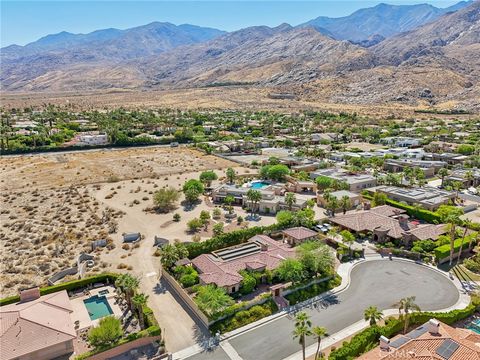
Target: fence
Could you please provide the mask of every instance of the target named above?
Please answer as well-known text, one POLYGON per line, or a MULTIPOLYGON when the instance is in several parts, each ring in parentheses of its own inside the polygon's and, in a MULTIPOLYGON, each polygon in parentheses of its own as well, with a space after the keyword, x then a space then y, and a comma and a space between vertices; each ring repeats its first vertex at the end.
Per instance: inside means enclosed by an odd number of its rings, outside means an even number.
POLYGON ((110 358, 115 357, 139 347, 145 346, 155 342, 161 340, 161 336, 154 336, 148 337, 140 338, 124 344, 122 344, 113 348, 91 356, 86 359, 90 360, 105 360, 110 358))
POLYGON ((208 328, 210 324, 210 322, 206 315, 201 311, 192 299, 187 293, 170 274, 166 271, 162 271, 162 277, 170 286, 175 293, 184 303, 196 316, 205 327, 208 328))

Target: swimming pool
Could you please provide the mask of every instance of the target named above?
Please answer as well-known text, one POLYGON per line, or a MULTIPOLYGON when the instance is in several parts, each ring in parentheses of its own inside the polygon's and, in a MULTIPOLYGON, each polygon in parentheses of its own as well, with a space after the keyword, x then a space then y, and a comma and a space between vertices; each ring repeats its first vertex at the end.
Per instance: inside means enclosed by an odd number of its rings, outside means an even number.
POLYGON ((250 188, 255 189, 261 189, 270 185, 269 183, 261 181, 254 181, 256 182, 251 182, 250 187, 250 188))
POLYGON ((467 328, 479 334, 480 334, 480 319, 475 319, 477 320, 472 321, 468 327, 467 328))
POLYGON ((105 296, 100 296, 96 295, 92 297, 83 301, 87 310, 92 321, 109 315, 114 314, 105 296))

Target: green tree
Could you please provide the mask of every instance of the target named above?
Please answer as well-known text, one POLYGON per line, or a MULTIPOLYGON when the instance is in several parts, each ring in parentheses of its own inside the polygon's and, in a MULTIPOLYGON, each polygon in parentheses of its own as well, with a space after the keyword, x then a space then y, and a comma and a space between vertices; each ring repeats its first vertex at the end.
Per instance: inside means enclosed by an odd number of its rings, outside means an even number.
POLYGON ((442 222, 448 224, 450 236, 450 252, 449 265, 451 266, 453 261, 456 233, 456 227, 461 224, 462 220, 460 218, 463 214, 463 209, 454 206, 442 205, 437 209, 437 213, 440 217, 442 222))
POLYGON ((100 319, 98 326, 94 327, 89 331, 88 336, 89 343, 97 349, 100 349, 109 345, 114 344, 123 336, 123 332, 121 324, 121 321, 113 316, 108 316, 100 319))
POLYGON ((335 213, 338 208, 339 208, 339 204, 338 200, 335 196, 331 196, 327 202, 326 206, 327 210, 329 210, 333 218, 335 215, 335 213))
POLYGON ((438 172, 438 174, 441 178, 441 187, 443 188, 445 184, 445 176, 446 178, 449 174, 449 170, 447 168, 443 167, 438 172))
POLYGON ((241 285, 241 287, 240 292, 245 295, 249 294, 254 290, 256 285, 256 281, 255 277, 254 277, 246 271, 242 271, 241 274, 243 278, 241 285))
POLYGON ((173 187, 169 187, 167 188, 163 188, 155 192, 153 198, 155 208, 159 211, 163 212, 167 212, 174 208, 176 202, 179 200, 180 196, 179 192, 173 187))
POLYGON ((213 181, 218 179, 218 178, 217 174, 213 171, 212 170, 208 170, 201 173, 199 177, 200 181, 207 187, 210 187, 212 182, 213 181))
POLYGON ((230 167, 226 171, 226 176, 230 184, 233 184, 236 177, 236 173, 234 169, 230 167))
POLYGON ((416 296, 410 296, 412 297, 402 298, 398 303, 394 305, 397 306, 401 315, 403 311, 404 321, 404 334, 407 332, 409 324, 410 316, 410 312, 420 311, 420 307, 415 303, 416 296))
POLYGON ((386 194, 376 191, 374 194, 373 199, 373 204, 374 208, 376 206, 385 205, 388 198, 387 198, 386 194))
POLYGON ((466 144, 462 144, 458 146, 457 151, 460 154, 465 155, 469 155, 473 154, 475 150, 475 146, 474 145, 466 144))
POLYGON ((293 338, 299 340, 299 344, 302 346, 302 350, 303 360, 307 359, 306 358, 305 350, 306 344, 306 337, 312 335, 311 328, 311 320, 305 312, 301 312, 296 315, 295 320, 295 327, 293 333, 293 338))
POLYGON ((204 224, 203 223, 200 219, 196 218, 194 218, 187 222, 187 226, 189 230, 189 231, 194 232, 198 231, 204 224))
POLYGON ((135 294, 132 298, 132 302, 137 311, 139 322, 140 328, 143 329, 145 328, 144 319, 143 307, 146 306, 147 302, 149 296, 142 293, 138 293, 140 294, 135 294))
POLYGON ((340 233, 340 234, 342 237, 344 243, 348 244, 350 254, 350 258, 352 255, 352 251, 351 247, 352 245, 355 241, 355 237, 350 231, 346 230, 342 230, 340 233))
POLYGON ((330 248, 326 245, 318 241, 308 241, 296 247, 296 251, 298 260, 302 263, 304 270, 309 272, 313 276, 315 277, 319 274, 326 274, 330 273, 333 268, 334 264, 334 258, 330 248))
POLYGON ((224 231, 224 225, 221 221, 213 226, 213 232, 214 236, 217 236, 223 233, 224 231))
POLYGON ((312 333, 315 338, 316 338, 317 342, 317 348, 315 356, 315 360, 318 360, 322 358, 322 355, 320 351, 321 347, 321 342, 322 338, 328 335, 327 330, 325 327, 316 326, 312 328, 312 333))
POLYGON ((315 181, 319 190, 324 190, 332 187, 332 179, 328 177, 324 176, 320 176, 316 178, 315 181))
POLYGON ((344 195, 346 196, 342 196, 342 197, 339 204, 343 212, 343 214, 346 214, 347 210, 349 210, 351 207, 351 201, 349 197, 350 196, 344 195))
POLYGON ((132 305, 132 298, 140 283, 140 281, 138 278, 128 274, 121 274, 116 280, 115 282, 115 286, 120 288, 121 290, 125 295, 127 303, 131 311, 132 309, 133 312, 132 305))
POLYGON ((233 209, 232 204, 234 203, 235 199, 232 195, 227 195, 224 200, 224 204, 225 203, 228 210, 228 213, 231 214, 233 213, 233 209))
POLYGON ((185 198, 187 202, 192 204, 198 201, 199 197, 200 197, 201 193, 199 193, 197 189, 193 187, 189 188, 188 187, 185 191, 184 189, 185 198))
POLYGON ((199 217, 201 222, 204 226, 205 230, 207 230, 209 222, 209 221, 211 217, 209 212, 205 210, 202 210, 199 217))
POLYGON ((383 318, 383 314, 382 312, 378 310, 378 308, 374 306, 371 306, 364 310, 364 317, 365 321, 369 321, 370 326, 372 326, 376 325, 377 321, 381 320, 383 318))
POLYGON ((202 194, 204 191, 204 187, 201 181, 194 179, 190 179, 184 183, 182 190, 185 192, 189 189, 194 189, 196 190, 198 194, 202 194))
POLYGON ((208 285, 204 286, 200 286, 194 299, 195 302, 204 313, 209 317, 234 303, 233 299, 226 293, 225 289, 217 287, 213 285, 208 285))
POLYGON ((282 181, 284 180, 286 176, 290 174, 290 170, 287 165, 280 164, 276 164, 278 165, 267 165, 263 166, 260 170, 260 173, 263 178, 265 178, 277 181, 282 181))
POLYGON ((181 218, 181 215, 179 213, 175 213, 173 216, 173 220, 176 222, 179 222, 181 218))
POLYGON ((250 208, 252 216, 256 213, 257 204, 259 203, 262 197, 261 192, 257 190, 251 189, 249 189, 246 194, 247 198, 250 202, 250 208))
POLYGON ((291 281, 295 283, 302 281, 304 277, 304 266, 299 260, 295 259, 286 259, 281 261, 279 265, 275 271, 276 275, 283 281, 291 281))
POLYGON ((290 192, 289 192, 285 194, 285 202, 287 206, 289 211, 292 211, 293 205, 296 204, 296 197, 294 193, 290 192))

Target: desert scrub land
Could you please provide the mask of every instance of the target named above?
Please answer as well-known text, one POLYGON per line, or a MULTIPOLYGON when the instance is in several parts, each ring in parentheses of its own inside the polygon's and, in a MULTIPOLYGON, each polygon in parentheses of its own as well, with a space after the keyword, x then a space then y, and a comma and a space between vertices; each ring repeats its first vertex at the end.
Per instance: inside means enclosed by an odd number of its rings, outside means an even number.
POLYGON ((1 296, 15 295, 19 289, 35 285, 45 285, 48 278, 56 272, 75 265, 79 253, 91 251, 92 240, 107 239, 109 245, 105 248, 96 250, 95 266, 87 270, 93 273, 106 269, 116 269, 118 265, 117 252, 129 253, 119 247, 122 231, 137 228, 133 217, 127 216, 132 223, 125 227, 123 218, 132 210, 150 205, 152 194, 144 191, 134 192, 142 183, 142 178, 154 190, 154 181, 164 182, 166 177, 176 184, 178 175, 191 171, 224 168, 233 165, 228 161, 186 148, 167 148, 156 147, 62 153, 40 154, 24 156, 0 157, 0 184, 2 205, 0 211, 0 255, 2 259, 0 280, 1 296), (132 186, 131 201, 122 209, 109 206, 104 199, 98 199, 97 189, 102 189, 113 197, 112 206, 118 199, 122 190, 118 188, 123 181, 132 186), (142 205, 129 206, 136 198, 142 205), (136 182, 134 189, 131 180, 136 182))
MULTIPOLYGON (((87 190, 78 191, 75 187, 57 189, 24 191, 14 191, 2 194, 2 208, 0 216, 1 227, 0 232, 0 255, 2 259, 0 281, 3 296, 16 294, 19 288, 37 285, 45 284, 47 279, 56 272, 75 265, 77 256, 82 252, 89 252, 91 248, 91 241, 99 239, 106 239, 110 243, 106 249, 97 251, 108 251, 113 247, 109 234, 115 231, 117 227, 117 218, 121 217, 123 213, 106 208, 101 208, 99 204, 93 200, 87 190)), ((107 266, 97 258, 94 266, 87 271, 95 273, 107 266)))

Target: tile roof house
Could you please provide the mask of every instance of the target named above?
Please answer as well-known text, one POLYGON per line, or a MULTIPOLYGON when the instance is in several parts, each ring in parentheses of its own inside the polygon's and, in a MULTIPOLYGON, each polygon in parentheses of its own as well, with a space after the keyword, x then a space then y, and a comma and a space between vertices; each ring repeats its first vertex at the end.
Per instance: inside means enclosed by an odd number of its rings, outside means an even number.
POLYGON ((213 252, 209 254, 203 254, 192 260, 192 265, 199 271, 200 284, 214 284, 219 287, 223 287, 230 293, 238 291, 243 277, 238 273, 242 270, 261 271, 266 269, 273 270, 277 267, 282 260, 295 257, 295 250, 286 244, 276 241, 265 235, 256 235, 243 244, 222 249, 213 252))
POLYGON ((17 359, 21 360, 32 359, 40 360, 52 359, 64 355, 73 353, 73 340, 77 337, 70 314, 73 312, 66 290, 36 298, 31 296, 31 290, 28 298, 16 303, 0 307, 0 360, 17 359))
POLYGON ((399 335, 390 340, 382 337, 379 346, 360 356, 358 360, 377 360, 398 359, 413 360, 418 359, 427 360, 476 360, 480 359, 480 335, 466 329, 452 327, 433 319, 405 335, 399 335))
POLYGON ((293 227, 295 228, 290 228, 282 231, 284 241, 293 246, 294 246, 306 241, 318 239, 318 233, 310 229, 303 227, 293 227))
POLYGON ((369 210, 365 210, 336 216, 328 219, 333 223, 341 227, 357 233, 373 232, 373 240, 380 242, 387 242, 391 239, 401 239, 407 245, 414 241, 431 239, 432 240, 437 240, 439 236, 446 233, 446 226, 442 224, 420 224, 409 220, 404 210, 399 209, 386 205, 382 205, 369 210))

